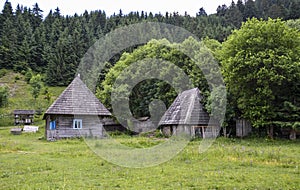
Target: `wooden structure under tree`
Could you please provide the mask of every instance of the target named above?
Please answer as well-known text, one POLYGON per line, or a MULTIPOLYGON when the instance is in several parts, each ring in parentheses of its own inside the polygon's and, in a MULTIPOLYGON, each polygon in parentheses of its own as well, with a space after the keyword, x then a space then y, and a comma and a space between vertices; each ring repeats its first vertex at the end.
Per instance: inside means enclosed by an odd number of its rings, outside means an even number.
POLYGON ((244 137, 249 135, 252 131, 252 126, 250 122, 244 119, 240 119, 236 120, 236 136, 239 137, 244 137))
POLYGON ((47 140, 53 140, 63 138, 82 137, 80 136, 91 137, 95 137, 99 138, 104 136, 104 126, 106 121, 111 122, 110 118, 111 114, 104 106, 95 96, 82 81, 78 75, 71 83, 62 93, 58 98, 48 109, 45 113, 43 118, 46 120, 45 135, 47 140))
POLYGON ((165 113, 159 123, 159 125, 163 133, 164 134, 169 136, 178 133, 184 133, 192 137, 196 137, 207 138, 216 137, 219 135, 220 125, 216 122, 211 122, 209 114, 205 111, 201 103, 202 97, 198 88, 187 90, 179 94, 172 104, 165 113))
POLYGON ((35 112, 34 110, 14 110, 13 115, 14 113, 14 124, 17 125, 29 125, 33 124, 34 120, 34 116, 35 112))

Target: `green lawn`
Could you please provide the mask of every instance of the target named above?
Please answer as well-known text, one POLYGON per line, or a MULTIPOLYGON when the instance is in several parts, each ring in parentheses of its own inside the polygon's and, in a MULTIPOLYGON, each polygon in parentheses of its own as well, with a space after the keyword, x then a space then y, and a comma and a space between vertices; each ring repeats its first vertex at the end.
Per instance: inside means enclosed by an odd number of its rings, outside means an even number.
MULTIPOLYGON (((170 161, 154 167, 135 169, 122 167, 106 162, 95 154, 88 147, 83 139, 64 140, 53 142, 38 139, 43 136, 43 127, 37 134, 23 134, 19 136, 9 134, 10 127, 1 127, 0 132, 0 189, 300 189, 300 141, 253 139, 230 139, 218 138, 207 152, 199 155, 198 148, 200 141, 193 141, 180 153, 170 161)), ((116 139, 129 146, 145 147, 157 144, 157 139, 142 137, 121 137, 116 139)))

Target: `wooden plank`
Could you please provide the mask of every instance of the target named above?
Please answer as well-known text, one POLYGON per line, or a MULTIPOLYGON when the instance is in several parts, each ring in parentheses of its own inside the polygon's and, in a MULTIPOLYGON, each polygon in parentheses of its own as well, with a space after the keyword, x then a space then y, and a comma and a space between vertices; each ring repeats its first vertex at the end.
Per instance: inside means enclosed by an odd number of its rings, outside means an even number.
POLYGON ((22 132, 22 128, 13 128, 9 131, 14 135, 20 135, 22 132))
POLYGON ((33 126, 25 125, 23 129, 24 132, 33 132, 34 133, 38 131, 39 127, 37 126, 33 126))

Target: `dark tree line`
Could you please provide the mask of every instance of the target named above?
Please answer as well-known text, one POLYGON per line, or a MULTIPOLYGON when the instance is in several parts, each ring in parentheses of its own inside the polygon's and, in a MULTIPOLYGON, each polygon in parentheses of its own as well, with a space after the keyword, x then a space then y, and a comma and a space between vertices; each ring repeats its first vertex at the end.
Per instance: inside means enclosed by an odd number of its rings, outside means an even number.
POLYGON ((208 15, 202 7, 195 17, 187 14, 181 15, 175 12, 174 13, 156 14, 144 12, 132 12, 126 15, 120 12, 111 16, 106 15, 105 11, 99 10, 88 12, 87 11, 80 15, 67 16, 61 15, 59 7, 48 13, 44 13, 37 3, 31 8, 18 5, 14 11, 9 1, 6 1, 0 15, 0 69, 4 68, 26 73, 29 70, 43 74, 45 82, 49 85, 58 86, 67 85, 73 78, 81 58, 90 46, 98 39, 118 27, 145 21, 160 22, 171 24, 183 27, 196 35, 200 38, 208 37, 222 42, 230 34, 232 30, 240 27, 242 22, 248 18, 255 17, 267 19, 269 17, 275 18, 290 19, 300 18, 300 2, 297 0, 248 0, 244 2, 240 0, 227 7, 226 5, 218 6, 216 14, 208 15))

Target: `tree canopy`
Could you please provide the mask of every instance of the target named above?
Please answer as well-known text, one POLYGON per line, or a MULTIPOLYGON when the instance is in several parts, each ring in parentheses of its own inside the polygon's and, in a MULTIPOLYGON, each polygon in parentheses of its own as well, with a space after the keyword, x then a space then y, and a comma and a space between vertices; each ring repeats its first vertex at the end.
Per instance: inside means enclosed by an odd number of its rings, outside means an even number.
POLYGON ((138 77, 142 78, 148 74, 147 80, 141 80, 131 91, 130 84, 126 83, 122 83, 122 86, 118 86, 118 93, 123 94, 127 91, 131 92, 129 99, 132 112, 134 116, 138 117, 145 116, 149 116, 149 105, 152 101, 157 99, 164 102, 167 107, 173 102, 179 92, 174 90, 174 86, 179 86, 182 90, 186 90, 192 87, 198 87, 201 91, 204 97, 203 102, 209 110, 208 99, 210 93, 210 89, 207 80, 217 83, 215 75, 219 69, 212 66, 213 52, 221 46, 217 41, 209 39, 204 40, 204 43, 198 42, 191 37, 180 44, 176 43, 172 44, 165 39, 161 40, 152 40, 145 45, 136 49, 131 53, 125 52, 117 63, 110 69, 105 78, 99 86, 97 90, 97 95, 104 104, 109 108, 111 108, 111 95, 114 91, 115 85, 117 80, 123 80, 126 82, 126 78, 134 82, 138 77), (188 56, 183 52, 191 52, 197 61, 198 59, 200 62, 196 64, 193 58, 188 56), (184 79, 190 78, 190 84, 186 84, 184 79), (125 70, 133 64, 136 65, 129 70, 125 70), (169 79, 169 83, 168 83, 162 79, 169 79), (205 76, 203 72, 210 73, 205 76), (139 64, 135 64, 135 62, 139 62, 139 64))
POLYGON ((286 116, 282 113, 292 112, 292 110, 298 110, 294 118, 289 122, 294 122, 300 119, 300 115, 299 111, 300 103, 299 95, 300 91, 299 85, 300 69, 300 34, 298 30, 289 27, 282 21, 277 19, 259 20, 254 18, 244 23, 240 29, 235 31, 229 36, 227 41, 222 44, 221 57, 223 72, 228 90, 234 98, 234 102, 239 111, 236 117, 243 117, 250 120, 256 126, 268 125, 274 121, 287 121, 286 116))

